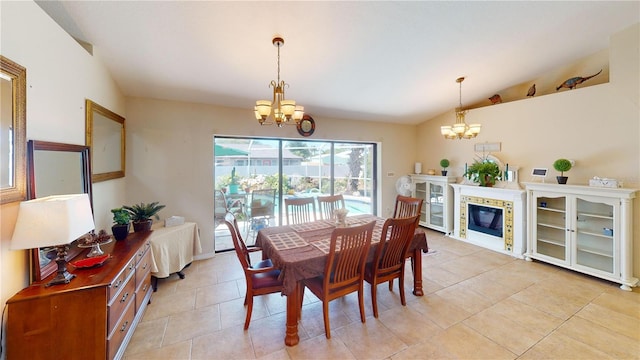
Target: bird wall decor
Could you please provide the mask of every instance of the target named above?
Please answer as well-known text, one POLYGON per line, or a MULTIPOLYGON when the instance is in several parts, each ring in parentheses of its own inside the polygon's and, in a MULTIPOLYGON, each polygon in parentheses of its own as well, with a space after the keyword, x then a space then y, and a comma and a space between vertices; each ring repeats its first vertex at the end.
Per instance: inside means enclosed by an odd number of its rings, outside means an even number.
POLYGON ((501 103, 502 101, 501 96, 499 94, 495 94, 489 98, 488 99, 490 100, 492 104, 501 103))
POLYGON ((575 77, 568 79, 556 88, 556 92, 557 91, 562 88, 574 89, 577 85, 581 84, 586 81, 598 75, 602 72, 602 68, 599 72, 593 75, 586 77, 575 77))
POLYGON ((536 91, 536 86, 534 83, 529 89, 526 96, 531 97, 533 97, 535 95, 536 91))

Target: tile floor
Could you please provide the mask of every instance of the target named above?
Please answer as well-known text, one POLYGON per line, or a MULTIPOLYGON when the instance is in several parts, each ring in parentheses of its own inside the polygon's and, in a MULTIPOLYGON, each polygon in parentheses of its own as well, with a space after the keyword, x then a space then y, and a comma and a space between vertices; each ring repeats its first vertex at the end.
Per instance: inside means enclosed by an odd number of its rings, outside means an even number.
MULTIPOLYGON (((195 262, 185 270, 186 278, 180 281, 176 275, 159 281, 159 286, 125 353, 125 359, 428 359, 640 359, 640 289, 629 292, 620 290, 617 285, 539 262, 528 262, 490 251, 427 231, 431 252, 423 255, 424 297, 415 297, 408 290, 406 307, 401 307, 397 287, 390 293, 386 284, 378 286, 380 318, 373 318, 369 294, 365 298, 367 321, 361 324, 355 293, 330 303, 332 339, 327 340, 324 334, 321 305, 311 292, 306 292, 299 329, 300 343, 292 348, 284 345, 286 298, 276 294, 256 298, 251 325, 248 331, 243 331, 245 308, 243 304, 245 282, 238 260, 233 252, 218 254, 215 258, 195 262)), ((408 270, 407 290, 413 285, 408 270)), ((365 283, 365 293, 369 292, 370 286, 365 283)))

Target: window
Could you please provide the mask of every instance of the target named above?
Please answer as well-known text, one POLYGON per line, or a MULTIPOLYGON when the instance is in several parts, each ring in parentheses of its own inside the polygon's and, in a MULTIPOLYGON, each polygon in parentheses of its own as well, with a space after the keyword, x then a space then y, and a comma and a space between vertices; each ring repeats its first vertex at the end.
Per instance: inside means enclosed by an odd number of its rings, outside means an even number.
MULTIPOLYGON (((243 203, 236 215, 243 237, 248 244, 254 244, 257 227, 279 225, 284 212, 282 204, 285 198, 337 194, 343 194, 350 215, 366 213, 374 214, 377 207, 375 170, 377 145, 372 143, 358 143, 323 141, 227 137, 214 137, 214 189, 224 192, 227 203, 238 208, 238 203, 243 203), (267 221, 256 225, 255 221, 251 221, 250 200, 253 190, 276 189, 276 197, 274 207, 274 216, 267 221)), ((232 249, 232 244, 226 226, 217 224, 214 237, 216 252, 232 249)))

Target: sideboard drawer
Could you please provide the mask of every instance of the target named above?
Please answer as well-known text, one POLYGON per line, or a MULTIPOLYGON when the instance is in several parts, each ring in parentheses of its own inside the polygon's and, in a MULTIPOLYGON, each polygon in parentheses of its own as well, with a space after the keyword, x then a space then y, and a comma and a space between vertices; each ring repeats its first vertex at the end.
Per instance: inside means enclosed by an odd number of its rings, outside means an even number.
POLYGON ((151 269, 151 251, 147 251, 142 258, 138 263, 136 267, 136 289, 137 289, 147 274, 151 269))
POLYGON ((137 253, 136 260, 136 264, 140 262, 148 251, 150 247, 150 242, 147 240, 141 247, 138 251, 137 253))
POLYGON ((131 276, 120 293, 113 300, 108 306, 108 333, 112 333, 111 332, 116 323, 121 317, 125 309, 131 302, 135 302, 134 298, 135 296, 135 283, 134 278, 135 277, 131 276))
POLYGON ((127 264, 109 286, 108 289, 108 302, 110 303, 123 286, 125 286, 125 282, 131 272, 135 270, 135 258, 131 258, 127 264))
POLYGON ((113 359, 118 351, 127 333, 130 329, 135 317, 135 308, 133 301, 129 301, 128 306, 125 311, 123 316, 119 320, 113 330, 109 335, 107 341, 108 355, 108 359, 113 359))

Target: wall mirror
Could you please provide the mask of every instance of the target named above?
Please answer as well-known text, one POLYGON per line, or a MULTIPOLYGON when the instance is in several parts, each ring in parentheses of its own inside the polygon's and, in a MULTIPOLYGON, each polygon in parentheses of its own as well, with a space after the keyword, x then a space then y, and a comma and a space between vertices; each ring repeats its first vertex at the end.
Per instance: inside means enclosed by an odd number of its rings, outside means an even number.
MULTIPOLYGON (((91 187, 90 151, 88 146, 30 140, 27 145, 27 160, 28 188, 27 195, 29 199, 53 195, 87 193, 92 202, 91 187)), ((31 257, 32 281, 40 281, 55 272, 57 268, 55 261, 55 250, 45 248, 31 249, 31 257)), ((67 257, 68 262, 82 251, 75 242, 70 245, 67 257)))
POLYGON ((86 144, 91 148, 91 165, 93 172, 91 177, 93 182, 98 182, 123 177, 125 176, 125 119, 121 116, 87 99, 86 102, 86 144))
POLYGON ((2 168, 0 172, 0 204, 21 201, 26 198, 26 162, 25 158, 26 136, 26 69, 10 60, 0 55, 0 164, 2 168))

